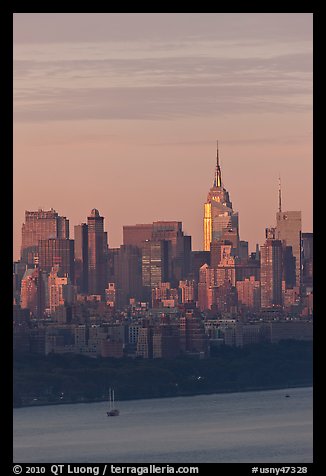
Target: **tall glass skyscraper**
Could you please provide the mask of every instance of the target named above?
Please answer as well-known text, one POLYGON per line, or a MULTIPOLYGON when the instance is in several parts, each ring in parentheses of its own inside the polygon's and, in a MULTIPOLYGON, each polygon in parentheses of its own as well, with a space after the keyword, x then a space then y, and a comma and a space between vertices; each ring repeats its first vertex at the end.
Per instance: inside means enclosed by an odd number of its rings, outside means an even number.
POLYGON ((88 292, 91 294, 103 294, 106 286, 106 281, 107 273, 106 275, 107 253, 107 234, 104 230, 104 217, 101 217, 98 210, 94 208, 92 209, 90 214, 87 218, 88 232, 88 292))
POLYGON ((261 247, 261 307, 263 308, 282 307, 282 277, 283 273, 282 262, 283 262, 282 258, 283 252, 282 241, 270 238, 267 238, 265 243, 261 247))
POLYGON ((279 210, 276 215, 276 238, 285 242, 287 246, 291 246, 293 255, 295 258, 295 263, 296 285, 299 289, 301 284, 301 211, 284 211, 279 210))

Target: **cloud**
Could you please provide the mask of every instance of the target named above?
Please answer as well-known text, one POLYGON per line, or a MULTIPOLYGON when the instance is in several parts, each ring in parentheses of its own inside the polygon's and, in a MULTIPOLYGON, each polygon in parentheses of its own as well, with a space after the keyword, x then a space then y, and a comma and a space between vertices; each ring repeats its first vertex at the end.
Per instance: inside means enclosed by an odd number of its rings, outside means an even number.
POLYGON ((179 75, 186 74, 189 78, 193 75, 197 79, 223 74, 246 73, 252 76, 256 74, 289 73, 312 73, 312 55, 308 53, 298 53, 273 56, 269 58, 259 57, 241 57, 237 58, 207 57, 196 56, 188 57, 140 58, 117 59, 113 58, 102 59, 64 60, 56 61, 14 60, 14 72, 15 78, 26 78, 37 75, 41 77, 49 71, 53 77, 67 74, 73 75, 77 72, 83 77, 89 75, 97 76, 110 73, 117 76, 129 74, 146 74, 153 77, 161 76, 172 80, 179 75))
MULTIPOLYGON (((238 146, 251 145, 258 145, 265 144, 263 145, 297 144, 300 142, 305 142, 310 139, 311 135, 307 133, 308 134, 276 136, 255 138, 242 139, 237 139, 235 133, 234 137, 230 140, 223 138, 222 143, 226 145, 238 146)), ((169 141, 157 142, 145 143, 142 145, 153 146, 165 147, 176 146, 195 146, 202 147, 203 145, 207 145, 212 146, 212 140, 189 140, 185 141, 169 141)))
POLYGON ((14 77, 15 121, 69 120, 74 119, 164 119, 186 115, 205 115, 262 112, 304 111, 310 109, 312 89, 311 84, 311 55, 306 53, 288 55, 278 55, 271 58, 223 58, 197 57, 122 59, 59 61, 39 61, 17 60, 14 65, 14 77))
POLYGON ((309 96, 310 90, 306 88, 293 88, 289 85, 283 85, 269 89, 267 95, 265 85, 237 83, 202 87, 198 86, 170 86, 148 87, 82 88, 74 90, 62 89, 42 91, 42 95, 37 95, 37 103, 32 92, 29 101, 14 107, 14 121, 28 121, 98 119, 166 119, 185 116, 221 115, 237 113, 270 112, 306 111, 310 109, 310 104, 306 104, 297 99, 298 94, 309 96))
POLYGON ((214 39, 228 38, 232 40, 240 38, 244 40, 248 39, 271 40, 278 38, 293 42, 299 39, 310 39, 312 35, 312 13, 135 13, 20 13, 14 13, 14 43, 47 43, 70 42, 78 43, 82 41, 93 42, 140 40, 154 41, 169 40, 179 41, 190 38, 198 40, 203 38, 214 39))

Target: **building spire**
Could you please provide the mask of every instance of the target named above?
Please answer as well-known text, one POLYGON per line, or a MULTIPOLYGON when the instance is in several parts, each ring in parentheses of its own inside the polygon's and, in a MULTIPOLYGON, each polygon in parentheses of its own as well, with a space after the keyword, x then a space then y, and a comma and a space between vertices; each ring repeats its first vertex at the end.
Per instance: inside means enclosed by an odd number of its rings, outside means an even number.
POLYGON ((279 173, 279 187, 278 191, 279 199, 279 212, 283 211, 282 210, 281 201, 281 178, 279 173))
POLYGON ((217 139, 217 143, 216 162, 216 166, 214 182, 214 187, 222 187, 221 172, 219 160, 218 145, 218 141, 217 139))

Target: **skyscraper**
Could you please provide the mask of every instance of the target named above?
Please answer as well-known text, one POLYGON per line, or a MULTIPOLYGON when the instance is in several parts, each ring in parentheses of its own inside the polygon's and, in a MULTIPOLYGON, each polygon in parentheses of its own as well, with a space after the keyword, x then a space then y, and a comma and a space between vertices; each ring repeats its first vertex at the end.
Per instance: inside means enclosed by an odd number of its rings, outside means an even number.
POLYGON ((73 284, 74 280, 74 240, 57 238, 50 238, 52 239, 40 240, 38 248, 39 262, 39 269, 49 274, 53 266, 58 266, 61 273, 67 274, 73 284))
POLYGON ((302 273, 304 292, 312 291, 313 285, 313 233, 302 233, 302 273))
POLYGON ((92 209, 90 214, 87 218, 88 232, 88 292, 91 294, 99 294, 104 295, 106 285, 107 269, 107 234, 104 230, 104 217, 101 217, 98 210, 94 208, 92 209))
POLYGON ((118 306, 123 306, 127 304, 131 298, 141 299, 142 291, 141 259, 142 254, 140 249, 138 247, 130 245, 121 245, 116 256, 115 262, 116 266, 115 283, 116 281, 118 296, 118 306))
POLYGON ((170 241, 171 245, 170 263, 170 267, 168 279, 172 282, 173 285, 177 285, 177 282, 186 276, 190 268, 191 236, 185 236, 182 230, 182 222, 174 221, 156 221, 158 222, 153 222, 152 241, 158 241, 163 240, 170 241))
POLYGON ((295 259, 295 267, 296 285, 300 290, 301 282, 301 211, 282 211, 281 189, 281 185, 279 180, 279 202, 278 211, 276 214, 276 239, 283 241, 286 246, 291 246, 293 256, 295 259))
POLYGON ((197 282, 199 282, 199 271, 201 267, 205 264, 210 265, 211 261, 211 256, 210 251, 192 251, 191 254, 191 261, 190 276, 197 282))
POLYGON ((25 211, 25 222, 22 226, 21 261, 31 266, 33 266, 35 262, 34 258, 37 256, 37 249, 39 240, 44 240, 52 238, 62 238, 69 239, 69 220, 65 217, 59 216, 57 212, 52 208, 48 211, 44 210, 40 208, 38 211, 25 211))
POLYGON ((286 212, 279 211, 276 215, 276 238, 280 240, 285 242, 286 246, 291 246, 293 255, 295 259, 295 264, 296 286, 300 289, 301 281, 301 211, 284 211, 286 212))
POLYGON ((190 273, 191 259, 191 236, 185 235, 182 229, 182 222, 176 221, 158 221, 151 224, 139 224, 132 226, 123 226, 123 239, 124 245, 129 245, 136 246, 142 250, 146 241, 162 241, 160 240, 170 241, 171 245, 171 252, 169 258, 169 274, 168 278, 175 286, 180 279, 184 278, 190 273))
POLYGON ((88 227, 86 223, 83 223, 74 227, 75 253, 75 281, 78 288, 82 293, 87 293, 88 289, 88 227))
POLYGON ((151 241, 146 241, 142 251, 142 283, 144 288, 145 298, 149 301, 151 294, 151 289, 160 285, 160 283, 168 281, 169 260, 170 244, 169 242, 164 240, 156 241, 151 241))
POLYGON ((143 247, 146 240, 150 240, 152 236, 153 224, 143 224, 129 225, 123 226, 123 245, 129 245, 136 246, 139 248, 143 247))
MULTIPOLYGON (((204 251, 210 251, 211 244, 213 241, 217 241, 228 238, 226 236, 227 232, 235 232, 238 242, 239 238, 239 234, 238 213, 233 212, 232 205, 227 190, 223 187, 221 174, 221 170, 219 161, 218 144, 217 144, 216 167, 213 185, 208 194, 206 203, 204 205, 204 251)), ((234 243, 234 248, 238 249, 238 243, 234 243)))
POLYGON ((261 253, 261 307, 263 308, 282 307, 282 279, 283 271, 282 266, 283 250, 282 241, 268 238, 265 243, 261 247, 260 251, 261 253))

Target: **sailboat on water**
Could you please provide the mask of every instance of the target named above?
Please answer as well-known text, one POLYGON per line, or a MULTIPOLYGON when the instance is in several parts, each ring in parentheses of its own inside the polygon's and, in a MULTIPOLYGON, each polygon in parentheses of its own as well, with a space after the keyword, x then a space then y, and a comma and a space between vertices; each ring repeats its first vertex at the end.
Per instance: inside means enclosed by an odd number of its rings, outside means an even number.
POLYGON ((109 391, 109 410, 107 411, 107 415, 108 417, 113 416, 117 416, 121 413, 120 412, 118 408, 115 408, 115 401, 114 390, 110 388, 109 391))

